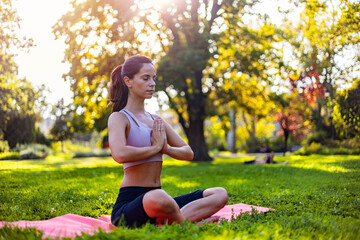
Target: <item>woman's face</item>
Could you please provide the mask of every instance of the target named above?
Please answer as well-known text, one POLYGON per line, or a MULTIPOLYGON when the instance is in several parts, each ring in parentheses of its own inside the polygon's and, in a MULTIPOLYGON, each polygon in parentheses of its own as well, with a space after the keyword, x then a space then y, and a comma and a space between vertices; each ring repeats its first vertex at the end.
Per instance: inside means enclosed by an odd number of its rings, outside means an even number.
POLYGON ((150 99, 152 96, 155 90, 156 82, 155 84, 156 72, 155 67, 150 63, 144 63, 141 69, 140 70, 132 79, 128 79, 127 83, 130 93, 142 98, 146 99, 150 99))

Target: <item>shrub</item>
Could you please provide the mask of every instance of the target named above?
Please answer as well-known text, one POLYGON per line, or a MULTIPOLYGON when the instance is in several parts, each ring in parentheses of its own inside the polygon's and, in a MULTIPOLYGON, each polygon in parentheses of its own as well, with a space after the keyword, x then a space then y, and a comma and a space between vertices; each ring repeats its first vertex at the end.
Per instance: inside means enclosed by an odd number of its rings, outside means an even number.
POLYGON ((45 145, 41 144, 35 144, 33 143, 31 144, 17 145, 15 149, 14 150, 20 153, 20 158, 21 160, 26 159, 41 159, 45 158, 49 155, 51 151, 50 148, 45 145))
POLYGON ((51 149, 52 149, 56 152, 62 152, 62 150, 66 153, 71 153, 71 154, 78 151, 83 152, 87 152, 91 151, 92 148, 91 147, 86 145, 87 144, 80 144, 70 140, 65 140, 67 141, 59 142, 52 142, 51 145, 51 149))
POLYGON ((360 149, 360 138, 351 138, 353 139, 337 140, 327 140, 325 143, 325 144, 327 147, 336 148, 343 147, 341 148, 354 149, 360 149))
POLYGON ((88 151, 76 151, 73 157, 74 158, 94 157, 106 157, 111 156, 111 154, 110 149, 94 149, 96 150, 88 151))
POLYGON ((5 153, 0 153, 0 160, 19 160, 20 158, 20 154, 17 152, 3 152, 5 153))
POLYGON ((10 149, 7 141, 0 141, 0 153, 4 152, 8 152, 10 149))
POLYGON ((276 137, 275 137, 269 140, 269 147, 273 150, 271 151, 278 152, 283 152, 284 150, 284 137, 282 136, 278 136, 276 137))
POLYGON ((327 133, 323 131, 316 131, 308 134, 305 138, 303 142, 303 145, 308 145, 308 146, 312 144, 312 143, 316 143, 325 144, 327 136, 327 133))
POLYGON ((312 154, 331 155, 356 155, 360 154, 360 149, 350 149, 341 147, 337 148, 329 148, 318 143, 313 143, 309 146, 306 146, 295 152, 293 153, 296 155, 308 155, 312 154))
POLYGON ((262 143, 259 138, 253 137, 248 137, 250 138, 246 139, 246 144, 245 151, 249 153, 251 153, 256 152, 259 147, 262 143))

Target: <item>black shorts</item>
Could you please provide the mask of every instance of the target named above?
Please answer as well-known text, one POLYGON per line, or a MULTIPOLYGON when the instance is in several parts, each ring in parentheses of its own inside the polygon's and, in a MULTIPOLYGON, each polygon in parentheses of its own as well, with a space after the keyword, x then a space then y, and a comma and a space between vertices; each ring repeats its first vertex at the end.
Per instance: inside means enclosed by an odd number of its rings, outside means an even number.
MULTIPOLYGON (((144 209, 142 200, 145 194, 150 191, 156 189, 161 189, 161 187, 140 187, 136 186, 134 187, 126 187, 120 188, 119 194, 115 204, 112 211, 111 218, 111 222, 116 226, 118 226, 121 219, 122 219, 124 225, 130 227, 138 227, 148 222, 155 224, 156 219, 148 216, 144 209)), ((199 190, 194 192, 193 192, 180 196, 174 198, 180 209, 187 204, 198 199, 203 198, 203 190, 199 190)))

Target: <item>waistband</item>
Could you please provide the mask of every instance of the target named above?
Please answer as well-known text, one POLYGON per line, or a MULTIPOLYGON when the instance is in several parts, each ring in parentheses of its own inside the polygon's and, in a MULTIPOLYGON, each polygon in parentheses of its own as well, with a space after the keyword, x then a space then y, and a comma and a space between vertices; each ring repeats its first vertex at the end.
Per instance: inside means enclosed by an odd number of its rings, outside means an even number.
POLYGON ((161 189, 161 186, 155 187, 151 187, 135 186, 129 186, 125 187, 121 187, 119 191, 120 193, 127 192, 145 192, 156 189, 161 189))

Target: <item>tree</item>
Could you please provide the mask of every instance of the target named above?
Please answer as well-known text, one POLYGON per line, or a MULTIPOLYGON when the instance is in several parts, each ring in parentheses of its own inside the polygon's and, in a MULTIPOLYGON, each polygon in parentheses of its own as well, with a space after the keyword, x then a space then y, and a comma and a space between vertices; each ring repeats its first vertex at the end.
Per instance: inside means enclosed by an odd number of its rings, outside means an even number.
POLYGON ((0 2, 0 36, 0 76, 3 82, 11 73, 17 73, 17 66, 14 60, 14 55, 11 51, 16 48, 27 48, 33 46, 33 40, 24 38, 20 40, 16 35, 15 30, 19 28, 20 19, 18 16, 16 10, 12 6, 11 0, 4 0, 0 2))
POLYGON ((70 116, 72 112, 69 106, 64 105, 64 100, 63 98, 60 100, 53 106, 52 113, 56 118, 55 122, 53 126, 50 131, 51 137, 52 135, 53 140, 62 142, 61 143, 61 148, 63 152, 64 150, 63 141, 72 138, 73 134, 70 123, 70 116))
POLYGON ((337 109, 340 114, 340 119, 339 119, 342 123, 336 129, 338 133, 342 135, 343 138, 347 138, 360 137, 360 79, 357 79, 352 85, 349 89, 345 89, 339 92, 337 98, 336 105, 337 109))
POLYGON ((283 154, 284 157, 288 149, 288 141, 290 134, 302 135, 303 128, 304 124, 304 112, 299 109, 299 105, 301 105, 301 100, 300 102, 298 96, 293 94, 283 94, 279 95, 275 94, 272 95, 272 99, 276 102, 279 109, 278 113, 276 115, 277 120, 283 132, 284 138, 284 147, 283 154))
POLYGON ((42 100, 42 89, 37 90, 28 82, 24 79, 5 79, 1 78, 0 81, 0 129, 3 135, 4 140, 8 141, 10 148, 15 147, 17 143, 27 143, 35 141, 35 123, 39 118, 39 114, 37 106, 42 100))
MULTIPOLYGON (((218 35, 215 30, 227 24, 227 20, 243 12, 246 7, 251 7, 254 1, 196 1, 169 1, 151 5, 152 1, 139 1, 135 3, 131 1, 110 0, 104 1, 89 0, 78 3, 73 1, 74 11, 64 15, 54 27, 54 32, 57 38, 65 37, 66 49, 65 58, 71 65, 70 71, 63 77, 70 82, 74 95, 74 102, 77 108, 75 112, 81 114, 85 125, 92 129, 96 121, 107 122, 102 120, 109 111, 106 98, 106 88, 111 70, 128 56, 139 53, 149 53, 158 63, 158 89, 165 92, 168 97, 170 107, 174 109, 184 130, 190 145, 194 152, 194 160, 207 161, 212 159, 208 154, 204 136, 204 120, 206 116, 206 106, 209 93, 204 90, 204 84, 203 73, 211 56, 210 48, 212 42, 216 41, 218 35)), ((100 125, 98 130, 102 130, 106 126, 100 125)))
POLYGON ((326 117, 324 117, 327 113, 324 109, 326 110, 325 105, 326 101, 325 96, 326 90, 324 86, 320 81, 320 74, 314 66, 307 69, 298 76, 289 76, 288 78, 290 81, 290 91, 297 96, 297 101, 301 102, 304 107, 311 111, 311 115, 305 117, 309 119, 315 124, 315 130, 320 131, 329 132, 329 124, 325 122, 326 117))
MULTIPOLYGON (((360 2, 348 0, 333 1, 329 0, 325 1, 312 0, 314 1, 293 1, 304 9, 301 14, 299 23, 293 28, 291 23, 286 26, 292 31, 298 33, 295 37, 289 40, 293 47, 295 57, 299 62, 298 72, 304 72, 311 68, 316 69, 319 74, 319 82, 326 89, 329 94, 330 109, 325 117, 329 119, 330 125, 330 134, 333 140, 335 138, 335 134, 332 117, 333 105, 332 103, 335 98, 336 89, 338 85, 354 80, 359 72, 359 57, 354 50, 360 48, 360 24, 360 17, 358 13, 360 9, 360 2)), ((326 101, 322 101, 325 106, 326 101)))
MULTIPOLYGON (((232 129, 228 134, 236 132, 235 116, 240 113, 242 119, 245 123, 250 138, 249 143, 256 139, 256 126, 258 121, 270 115, 275 106, 269 98, 270 88, 270 80, 272 76, 269 70, 274 69, 278 69, 283 66, 282 57, 282 51, 280 47, 275 45, 282 41, 281 31, 272 24, 269 23, 266 17, 256 18, 257 23, 250 26, 242 22, 240 16, 232 18, 228 29, 223 32, 220 37, 220 41, 216 42, 216 53, 211 61, 212 64, 208 71, 209 73, 208 78, 215 78, 217 81, 209 81, 208 88, 214 89, 210 97, 214 105, 216 115, 225 110, 225 116, 229 115, 232 129)), ((233 137, 232 147, 237 139, 233 137)))
POLYGON ((32 46, 32 39, 20 39, 15 35, 15 30, 19 28, 20 19, 13 8, 10 0, 5 0, 0 2, 0 12, 1 16, 0 27, 0 38, 1 42, 0 47, 0 128, 0 134, 8 143, 11 148, 15 147, 17 143, 33 142, 35 138, 35 122, 38 118, 37 109, 35 102, 42 100, 41 96, 42 88, 38 90, 34 89, 32 85, 24 79, 17 79, 17 66, 14 60, 15 55, 11 51, 16 48, 25 49, 32 46))

